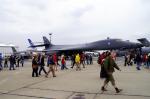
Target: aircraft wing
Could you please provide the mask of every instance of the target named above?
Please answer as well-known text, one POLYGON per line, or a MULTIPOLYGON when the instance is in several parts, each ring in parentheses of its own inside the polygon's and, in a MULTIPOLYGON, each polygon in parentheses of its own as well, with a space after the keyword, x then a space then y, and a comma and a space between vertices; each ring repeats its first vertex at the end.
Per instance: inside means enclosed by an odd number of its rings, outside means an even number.
POLYGON ((124 41, 113 39, 109 39, 111 40, 102 40, 90 43, 84 44, 68 45, 54 45, 45 50, 46 51, 69 51, 73 50, 77 51, 75 50, 86 51, 101 50, 105 50, 120 49, 124 49, 139 48, 143 46, 139 43, 136 43, 124 41))
POLYGON ((85 44, 80 44, 78 45, 55 45, 50 47, 49 49, 45 50, 46 51, 66 51, 69 50, 67 51, 72 50, 81 50, 90 49, 88 48, 87 47, 85 44))
POLYGON ((148 47, 150 46, 150 42, 145 38, 140 38, 142 39, 136 39, 140 42, 145 46, 148 47))

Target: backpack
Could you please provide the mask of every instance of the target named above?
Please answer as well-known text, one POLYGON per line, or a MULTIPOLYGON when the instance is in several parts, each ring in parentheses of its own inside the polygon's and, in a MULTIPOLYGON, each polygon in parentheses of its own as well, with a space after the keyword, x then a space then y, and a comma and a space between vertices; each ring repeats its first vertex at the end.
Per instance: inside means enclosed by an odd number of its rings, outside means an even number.
POLYGON ((107 78, 108 77, 108 74, 106 69, 106 67, 108 68, 109 66, 106 66, 106 65, 109 65, 110 64, 109 59, 107 58, 104 60, 103 64, 101 65, 100 78, 107 78), (106 67, 105 66, 106 66, 106 67))

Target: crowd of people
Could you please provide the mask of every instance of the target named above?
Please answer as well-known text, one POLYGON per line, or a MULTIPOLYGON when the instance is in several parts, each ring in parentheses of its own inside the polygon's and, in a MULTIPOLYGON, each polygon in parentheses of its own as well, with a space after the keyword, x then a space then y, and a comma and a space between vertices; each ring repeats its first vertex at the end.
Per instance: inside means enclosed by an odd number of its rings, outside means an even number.
POLYGON ((23 68, 24 64, 24 57, 23 56, 19 56, 11 55, 9 56, 5 56, 3 60, 2 56, 0 56, 0 70, 1 72, 4 68, 8 68, 10 70, 15 70, 15 68, 20 67, 20 63, 23 68))
MULTIPOLYGON (((98 60, 98 64, 100 64, 101 65, 100 78, 104 78, 105 80, 103 86, 101 88, 102 91, 107 91, 106 87, 107 87, 109 80, 114 88, 115 88, 117 94, 118 93, 122 91, 122 89, 120 89, 116 86, 114 76, 113 78, 113 74, 115 70, 116 69, 120 71, 122 70, 117 66, 117 65, 115 61, 116 59, 116 54, 114 52, 110 52, 109 51, 105 52, 101 53, 103 54, 99 54, 98 60)), ((136 68, 137 70, 141 70, 141 68, 139 68, 143 65, 142 64, 146 67, 144 68, 148 68, 149 70, 150 66, 150 54, 142 54, 139 52, 127 52, 129 53, 125 54, 124 58, 125 57, 124 67, 125 66, 133 66, 131 65, 136 64, 136 68)))
MULTIPOLYGON (((122 91, 122 89, 117 88, 113 74, 115 72, 115 68, 116 69, 120 71, 122 70, 117 65, 115 61, 116 61, 116 53, 112 51, 113 52, 106 51, 108 52, 104 52, 101 54, 99 54, 98 60, 97 62, 101 65, 100 78, 104 78, 105 80, 102 87, 101 88, 102 91, 107 91, 107 86, 110 81, 111 83, 114 88, 117 94, 118 93, 122 91)), ((59 66, 61 70, 68 69, 68 68, 66 65, 66 59, 65 55, 61 55, 60 60, 60 65, 58 61, 59 59, 56 53, 52 55, 48 55, 47 57, 47 61, 48 71, 43 67, 45 66, 44 59, 45 55, 35 55, 33 56, 32 65, 33 68, 32 77, 36 76, 37 77, 42 74, 41 73, 42 70, 45 74, 45 77, 48 77, 49 73, 52 72, 52 76, 55 77, 56 77, 56 71, 58 71, 58 66, 59 66)), ((133 65, 133 63, 137 64, 137 70, 140 70, 140 67, 142 63, 148 68, 150 64, 150 54, 145 55, 147 54, 142 55, 139 53, 133 54, 135 53, 131 53, 127 55, 125 55, 125 66, 128 65, 128 66, 133 65)), ((86 65, 93 64, 93 60, 91 55, 86 54, 82 53, 76 53, 78 54, 74 54, 69 58, 71 61, 71 66, 72 70, 75 66, 76 67, 76 71, 80 71, 82 69, 80 68, 85 68, 85 63, 86 65)))
MULTIPOLYGON (((32 69, 33 69, 32 73, 32 77, 39 77, 37 76, 41 75, 41 71, 43 71, 45 73, 45 77, 48 77, 49 73, 52 72, 52 76, 55 77, 56 77, 56 73, 54 72, 58 71, 59 66, 61 70, 68 69, 67 64, 66 66, 66 61, 67 57, 66 56, 62 54, 60 58, 58 56, 55 52, 53 55, 49 55, 45 56, 40 54, 35 54, 33 55, 32 64, 32 69), (47 67, 49 68, 47 72, 44 66, 45 66, 45 57, 47 57, 47 67), (59 59, 61 64, 59 64, 58 60, 59 62, 59 59)), ((69 57, 69 58, 71 61, 71 68, 73 69, 75 65, 76 67, 76 71, 80 71, 81 70, 81 66, 82 64, 83 68, 85 68, 85 64, 89 65, 92 64, 93 64, 93 60, 92 55, 90 55, 82 53, 76 53, 78 54, 74 54, 69 57)))
MULTIPOLYGON (((71 67, 69 67, 73 69, 75 66, 76 71, 80 71, 88 65, 93 64, 93 60, 92 55, 83 53, 80 53, 74 54, 69 57, 67 57, 63 54, 60 56, 58 56, 55 52, 54 54, 45 56, 46 55, 40 54, 33 54, 32 63, 32 77, 38 77, 40 76, 42 71, 45 73, 45 77, 48 77, 51 71, 53 77, 56 77, 56 73, 60 67, 61 70, 69 69, 66 64, 67 64, 67 59, 71 60, 71 67), (48 70, 44 67, 47 66, 48 68, 48 70), (46 65, 45 63, 47 61, 46 65), (46 61, 44 60, 46 59, 46 61)), ((114 80, 113 74, 115 70, 115 68, 120 71, 122 70, 117 66, 117 65, 115 61, 116 59, 116 53, 112 51, 113 52, 106 51, 99 55, 97 62, 101 65, 100 78, 105 78, 105 80, 103 85, 101 88, 102 91, 107 91, 106 87, 107 87, 109 80, 114 88, 115 88, 117 94, 123 90, 117 87, 115 83, 115 78, 114 80)), ((123 57, 125 57, 124 66, 132 66, 133 64, 137 64, 136 69, 139 70, 142 64, 147 68, 150 68, 150 54, 145 54, 143 55, 139 53, 134 53, 130 52, 123 57)), ((18 56, 12 55, 9 57, 5 57, 4 60, 1 58, 0 59, 0 70, 3 70, 3 68, 9 68, 9 70, 15 70, 15 68, 20 67, 20 62, 22 67, 23 67, 24 63, 24 59, 22 56, 18 56)))
POLYGON ((124 66, 133 66, 131 65, 136 64, 136 68, 137 70, 141 70, 140 66, 141 68, 142 64, 145 68, 150 69, 150 53, 148 54, 132 53, 129 53, 124 56, 125 60, 124 62, 124 66))

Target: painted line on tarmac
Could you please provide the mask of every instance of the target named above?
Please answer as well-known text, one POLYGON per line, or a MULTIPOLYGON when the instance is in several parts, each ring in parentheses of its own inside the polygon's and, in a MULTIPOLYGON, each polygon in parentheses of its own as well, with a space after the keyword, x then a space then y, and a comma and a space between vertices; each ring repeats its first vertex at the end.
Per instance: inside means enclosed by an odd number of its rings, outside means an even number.
MULTIPOLYGON (((11 90, 5 93, 6 94, 7 93, 8 94, 13 92, 24 88, 28 88, 33 85, 40 84, 38 83, 44 82, 49 80, 51 79, 46 79, 42 80, 38 82, 32 83, 24 86, 17 89, 11 90)), ((68 73, 72 73, 72 71, 68 71, 70 72, 64 73, 64 75, 68 75, 68 73)))
POLYGON ((101 93, 101 89, 98 93, 93 93, 85 91, 81 92, 82 91, 74 91, 60 90, 52 89, 48 89, 34 88, 26 88, 29 89, 35 89, 44 90, 57 91, 67 92, 78 93, 88 94, 92 94, 103 95, 103 94, 106 95, 116 95, 129 96, 135 96, 146 97, 150 97, 149 95, 139 95, 135 94, 131 95, 133 94, 126 94, 120 93, 116 94, 118 93, 115 94, 103 93, 101 93))
POLYGON ((20 71, 16 71, 15 74, 20 74, 22 72, 20 71))
POLYGON ((1 95, 11 95, 16 96, 29 97, 37 98, 48 99, 57 99, 55 98, 51 98, 45 97, 41 97, 30 95, 26 95, 14 94, 7 93, 4 93, 0 94, 1 95))
POLYGON ((9 80, 8 79, 7 77, 6 79, 4 79, 0 81, 0 85, 1 85, 9 80))
POLYGON ((0 96, 1 95, 4 93, 0 92, 0 96))
POLYGON ((99 92, 100 94, 101 92, 101 90, 99 90, 97 94, 94 95, 93 99, 97 99, 96 98, 99 92))
POLYGON ((18 90, 25 88, 29 86, 33 86, 32 85, 40 83, 48 80, 49 79, 44 79, 46 80, 41 80, 41 81, 29 84, 24 86, 17 89, 12 90, 7 92, 7 94, 11 93, 18 90))
POLYGON ((104 93, 99 93, 99 95, 104 95, 102 94, 107 95, 112 95, 125 96, 133 96, 146 97, 150 97, 149 95, 137 95, 135 94, 131 95, 133 94, 128 94, 118 93, 114 94, 104 93))
POLYGON ((76 93, 72 92, 66 99, 70 99, 70 97, 71 97, 76 93))
POLYGON ((39 88, 35 88, 25 87, 28 89, 35 89, 44 90, 55 91, 68 92, 77 93, 81 93, 92 94, 96 94, 98 93, 93 93, 85 91, 75 91, 63 90, 51 89, 45 89, 39 88))

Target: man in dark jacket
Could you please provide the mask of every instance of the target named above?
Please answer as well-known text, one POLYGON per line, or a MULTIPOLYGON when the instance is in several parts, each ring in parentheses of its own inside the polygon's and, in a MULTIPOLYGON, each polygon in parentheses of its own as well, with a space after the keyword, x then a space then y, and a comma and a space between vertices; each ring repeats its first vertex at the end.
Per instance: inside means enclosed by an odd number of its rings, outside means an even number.
POLYGON ((139 52, 136 56, 136 60, 137 68, 136 66, 137 70, 140 70, 140 67, 142 62, 142 58, 139 52))
POLYGON ((32 61, 32 71, 33 69, 32 74, 32 76, 33 78, 35 73, 37 78, 38 76, 38 63, 37 59, 38 61, 37 55, 34 55, 32 61))
POLYGON ((40 66, 39 75, 41 75, 41 71, 43 70, 46 75, 47 73, 44 67, 45 66, 44 59, 44 55, 42 55, 40 59, 40 66))
POLYGON ((121 71, 119 67, 117 65, 112 57, 110 52, 107 52, 106 56, 107 54, 107 56, 104 62, 104 67, 106 71, 107 75, 105 80, 104 83, 104 84, 101 89, 103 91, 107 91, 105 88, 105 86, 108 84, 109 80, 114 88, 115 88, 117 94, 118 93, 123 90, 117 88, 115 82, 113 75, 113 72, 116 70, 113 68, 117 68, 116 69, 121 71))
POLYGON ((0 70, 4 69, 3 68, 2 63, 3 58, 2 60, 2 55, 0 53, 0 70))
POLYGON ((10 71, 12 67, 14 71, 15 69, 14 65, 15 63, 15 58, 12 54, 9 59, 10 63, 10 68, 9 69, 10 71))

